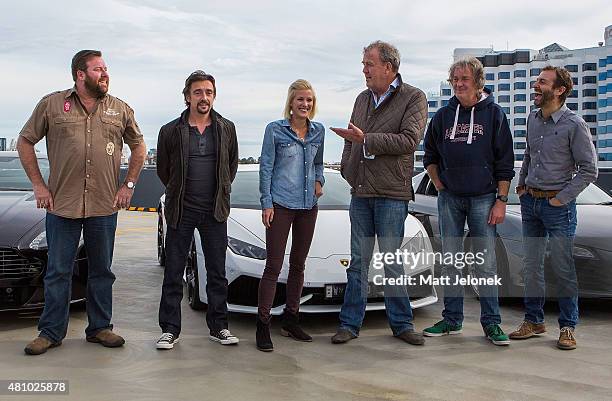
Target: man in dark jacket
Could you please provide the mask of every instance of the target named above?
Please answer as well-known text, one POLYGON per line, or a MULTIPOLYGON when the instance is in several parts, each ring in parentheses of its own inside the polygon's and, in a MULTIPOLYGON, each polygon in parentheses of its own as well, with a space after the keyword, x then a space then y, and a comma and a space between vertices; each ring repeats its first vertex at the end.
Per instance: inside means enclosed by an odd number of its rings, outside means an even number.
POLYGON ((157 149, 157 173, 166 188, 165 211, 167 225, 166 248, 166 262, 159 314, 159 323, 163 333, 156 345, 158 349, 171 349, 178 340, 181 324, 182 279, 187 256, 191 249, 195 228, 200 233, 206 268, 207 322, 210 332, 209 338, 224 345, 235 344, 239 341, 228 329, 227 314, 227 291, 228 285, 225 273, 225 264, 227 244, 227 219, 229 215, 231 184, 236 175, 238 160, 238 147, 234 124, 213 110, 213 103, 216 96, 216 89, 214 77, 199 70, 194 72, 187 78, 183 92, 187 108, 179 118, 162 127, 159 134, 157 149))
POLYGON ((432 337, 461 333, 463 318, 463 285, 457 283, 465 259, 474 259, 478 279, 488 280, 486 285, 479 285, 481 309, 481 323, 486 336, 496 345, 509 345, 509 338, 500 328, 501 318, 499 312, 495 251, 496 225, 504 221, 509 186, 514 174, 514 159, 512 139, 507 119, 501 108, 484 91, 484 68, 478 59, 471 57, 456 62, 449 68, 449 81, 455 93, 447 106, 441 108, 434 116, 429 125, 425 139, 425 154, 423 163, 438 192, 438 209, 443 255, 452 255, 453 264, 444 263, 442 276, 448 281, 444 289, 444 301, 443 320, 424 330, 424 335, 432 337), (464 253, 464 229, 466 221, 469 229, 472 256, 464 253))

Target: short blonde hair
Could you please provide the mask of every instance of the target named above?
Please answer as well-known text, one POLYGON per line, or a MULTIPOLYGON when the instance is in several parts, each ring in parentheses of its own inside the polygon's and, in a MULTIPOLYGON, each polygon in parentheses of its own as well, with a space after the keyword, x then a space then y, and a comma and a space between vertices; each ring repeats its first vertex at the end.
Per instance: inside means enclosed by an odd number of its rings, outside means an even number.
POLYGON ((289 87, 285 106, 283 116, 287 119, 291 119, 291 104, 293 101, 298 90, 309 90, 312 92, 313 100, 313 105, 311 109, 308 117, 312 120, 316 113, 316 95, 314 90, 311 84, 306 80, 302 79, 298 79, 292 83, 289 87))
POLYGON ((483 90, 485 83, 485 79, 484 68, 481 62, 477 58, 473 57, 466 57, 468 58, 463 58, 453 63, 449 69, 448 82, 452 85, 453 74, 457 68, 468 68, 471 70, 476 87, 479 93, 483 90))

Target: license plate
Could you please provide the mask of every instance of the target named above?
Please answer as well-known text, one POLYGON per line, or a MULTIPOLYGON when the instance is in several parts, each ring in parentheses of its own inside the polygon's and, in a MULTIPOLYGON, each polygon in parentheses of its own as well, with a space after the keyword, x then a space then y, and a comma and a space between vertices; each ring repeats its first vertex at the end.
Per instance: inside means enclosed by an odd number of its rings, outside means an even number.
MULTIPOLYGON (((326 284, 325 287, 325 299, 343 299, 346 287, 346 284, 326 284)), ((382 287, 375 286, 373 283, 369 283, 368 288, 368 297, 383 297, 383 291, 382 287)))
POLYGON ((332 299, 343 298, 346 286, 346 284, 329 284, 325 285, 325 298, 328 299, 332 299))

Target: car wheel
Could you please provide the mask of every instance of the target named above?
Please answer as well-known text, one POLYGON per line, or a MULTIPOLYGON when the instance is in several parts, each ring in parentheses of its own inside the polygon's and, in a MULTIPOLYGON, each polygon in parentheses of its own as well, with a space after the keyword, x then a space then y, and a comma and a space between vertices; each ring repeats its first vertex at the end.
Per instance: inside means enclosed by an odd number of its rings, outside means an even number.
POLYGON ((206 303, 201 302, 200 298, 199 289, 199 284, 197 264, 197 256, 196 252, 195 245, 192 245, 191 249, 188 256, 186 266, 186 283, 187 287, 188 303, 191 308, 195 310, 202 310, 206 308, 206 303))
POLYGON ((161 213, 161 207, 159 207, 158 218, 158 222, 157 245, 157 252, 158 262, 160 266, 165 266, 166 260, 166 255, 165 251, 164 240, 163 221, 161 213))

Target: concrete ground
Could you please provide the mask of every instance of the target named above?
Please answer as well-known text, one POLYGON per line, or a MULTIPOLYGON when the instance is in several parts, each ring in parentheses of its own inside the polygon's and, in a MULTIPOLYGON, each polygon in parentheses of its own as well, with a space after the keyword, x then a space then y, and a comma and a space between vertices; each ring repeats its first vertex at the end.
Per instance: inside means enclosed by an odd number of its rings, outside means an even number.
MULTIPOLYGON (((163 271, 156 263, 156 215, 152 213, 121 212, 117 236, 114 270, 118 278, 114 288, 114 322, 116 331, 126 338, 127 344, 121 349, 108 349, 84 341, 86 315, 82 307, 73 308, 67 337, 62 346, 37 357, 23 355, 23 346, 36 335, 37 313, 0 313, 0 380, 19 379, 68 379, 70 387, 69 396, 48 399, 95 400, 354 400, 612 400, 612 351, 608 341, 612 321, 611 302, 595 301, 582 305, 582 319, 577 334, 579 348, 574 351, 560 351, 554 346, 558 335, 555 306, 547 308, 549 334, 539 338, 513 343, 508 347, 495 347, 484 338, 478 321, 479 305, 474 299, 466 299, 464 334, 456 336, 428 339, 424 347, 411 346, 392 337, 384 313, 368 313, 360 338, 343 345, 331 345, 330 340, 337 326, 337 315, 305 316, 304 327, 314 338, 314 343, 299 343, 280 336, 277 323, 273 330, 275 352, 262 354, 254 346, 254 316, 231 314, 230 329, 242 339, 238 346, 225 347, 208 340, 203 313, 192 311, 184 302, 181 340, 172 351, 157 351, 153 345, 160 333, 157 323, 157 313, 163 271)), ((438 320, 442 305, 438 303, 415 311, 415 324, 420 329, 438 320)), ((508 332, 522 320, 521 305, 502 307, 503 326, 508 332)), ((47 399, 43 396, 0 396, 2 400, 47 399)))

